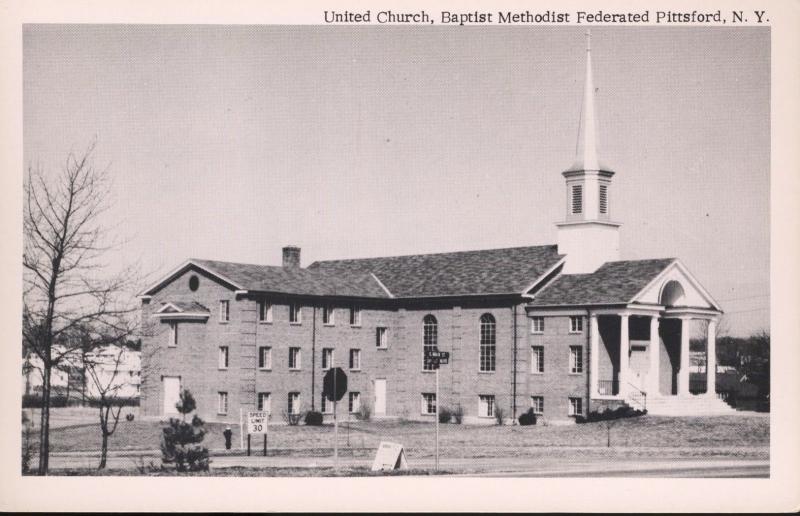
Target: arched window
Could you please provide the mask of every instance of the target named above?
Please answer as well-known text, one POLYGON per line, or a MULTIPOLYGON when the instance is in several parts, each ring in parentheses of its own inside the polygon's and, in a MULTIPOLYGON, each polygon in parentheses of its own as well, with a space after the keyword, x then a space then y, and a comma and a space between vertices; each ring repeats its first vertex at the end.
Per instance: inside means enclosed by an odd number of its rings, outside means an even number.
POLYGON ((483 314, 480 319, 480 371, 485 372, 491 372, 495 371, 496 357, 496 322, 494 317, 490 314, 483 314))
POLYGON ((427 353, 436 349, 438 342, 438 324, 436 318, 432 315, 429 314, 424 317, 423 322, 423 370, 433 370, 434 368, 430 366, 425 362, 424 358, 427 353))

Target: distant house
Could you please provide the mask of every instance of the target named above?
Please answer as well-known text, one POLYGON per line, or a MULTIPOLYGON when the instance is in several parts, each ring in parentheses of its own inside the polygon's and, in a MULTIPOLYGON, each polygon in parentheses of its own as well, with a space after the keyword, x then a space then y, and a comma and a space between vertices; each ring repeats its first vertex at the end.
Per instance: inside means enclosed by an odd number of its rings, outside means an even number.
POLYGON ((138 398, 140 393, 141 369, 140 352, 131 350, 125 347, 111 345, 94 350, 86 355, 86 397, 90 399, 99 397, 102 391, 119 398, 138 398))
MULTIPOLYGON (((43 362, 39 356, 32 352, 22 359, 22 379, 23 393, 26 395, 41 395, 43 384, 43 362)), ((73 353, 68 355, 58 367, 51 370, 51 395, 58 396, 69 396, 76 391, 75 385, 71 380, 70 372, 79 362, 79 356, 73 353)), ((54 346, 54 352, 59 355, 64 353, 65 349, 61 346, 54 346)))

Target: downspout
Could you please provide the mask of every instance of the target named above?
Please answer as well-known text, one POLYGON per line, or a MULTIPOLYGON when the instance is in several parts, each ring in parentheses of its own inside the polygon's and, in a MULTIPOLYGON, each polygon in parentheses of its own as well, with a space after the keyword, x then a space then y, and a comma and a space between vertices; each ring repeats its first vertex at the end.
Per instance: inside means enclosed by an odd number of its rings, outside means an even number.
MULTIPOLYGON (((587 369, 586 367, 587 375, 587 401, 586 418, 591 410, 592 397, 591 399, 592 391, 591 385, 593 381, 591 367, 593 357, 591 355, 592 352, 591 347, 591 331, 592 333, 591 315, 590 311, 587 307, 586 311, 587 319, 586 345, 587 353, 587 369)), ((599 330, 599 319, 598 321, 598 332, 599 330)))
POLYGON ((316 342, 316 314, 317 308, 315 303, 312 307, 312 359, 311 382, 311 410, 315 412, 315 375, 316 369, 315 364, 316 354, 316 350, 315 346, 316 342))
POLYGON ((512 425, 515 425, 517 420, 516 414, 517 410, 517 323, 517 305, 515 302, 512 306, 513 332, 513 354, 512 377, 512 425))

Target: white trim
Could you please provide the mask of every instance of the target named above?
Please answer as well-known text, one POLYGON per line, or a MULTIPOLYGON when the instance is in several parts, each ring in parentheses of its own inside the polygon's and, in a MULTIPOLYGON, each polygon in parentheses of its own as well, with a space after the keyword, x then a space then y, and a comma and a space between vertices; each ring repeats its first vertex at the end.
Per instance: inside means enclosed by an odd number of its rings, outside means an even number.
POLYGON ((183 312, 176 306, 170 302, 166 304, 150 316, 162 320, 184 320, 188 319, 195 320, 204 320, 210 318, 210 313, 200 312, 183 312), (161 313, 162 311, 170 306, 171 307, 178 312, 161 313))
POLYGON ((722 312, 722 309, 709 293, 689 271, 688 268, 678 259, 676 258, 666 267, 642 289, 633 296, 627 303, 635 303, 638 298, 651 287, 656 284, 665 277, 670 270, 676 268, 684 274, 690 283, 711 306, 717 311, 722 312))
POLYGON ((193 266, 208 273, 209 274, 218 278, 235 287, 236 290, 245 290, 244 287, 232 281, 226 277, 190 259, 189 259, 166 275, 160 280, 142 292, 139 296, 141 297, 149 295, 148 293, 165 283, 171 281, 190 267, 193 266))
POLYGON ((550 274, 558 268, 558 267, 563 265, 566 261, 566 256, 561 259, 554 265, 548 269, 543 273, 528 287, 524 289, 521 294, 526 297, 534 297, 527 293, 535 287, 540 283, 550 274))
POLYGON ((394 298, 395 297, 389 290, 377 277, 374 273, 369 273, 372 277, 387 294, 390 298, 394 298))

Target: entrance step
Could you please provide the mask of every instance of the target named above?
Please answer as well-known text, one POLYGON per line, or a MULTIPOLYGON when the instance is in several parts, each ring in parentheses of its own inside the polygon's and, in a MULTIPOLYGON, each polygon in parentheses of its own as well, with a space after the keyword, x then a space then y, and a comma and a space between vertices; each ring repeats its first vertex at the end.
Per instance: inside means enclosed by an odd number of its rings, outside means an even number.
POLYGON ((704 395, 690 396, 662 396, 653 398, 647 397, 647 410, 649 414, 658 415, 683 416, 699 416, 735 414, 737 411, 725 402, 715 397, 708 397, 704 395))

